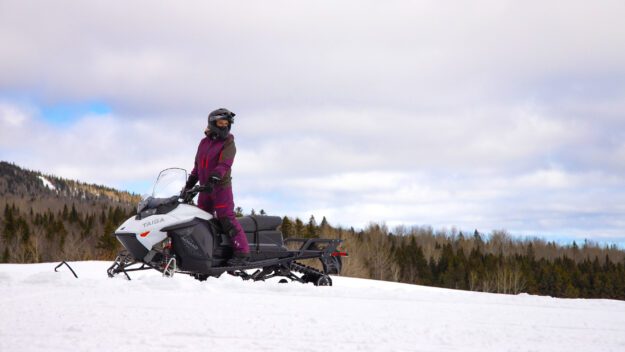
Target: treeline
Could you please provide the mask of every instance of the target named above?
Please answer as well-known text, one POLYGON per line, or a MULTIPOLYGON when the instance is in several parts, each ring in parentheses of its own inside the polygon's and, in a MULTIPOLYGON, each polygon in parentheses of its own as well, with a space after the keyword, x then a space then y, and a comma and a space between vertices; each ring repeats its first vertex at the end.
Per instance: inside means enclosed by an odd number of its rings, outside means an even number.
POLYGON ((488 235, 476 231, 469 235, 456 230, 435 232, 429 227, 399 227, 391 231, 383 225, 373 224, 361 231, 330 226, 324 217, 319 226, 313 216, 305 224, 302 220, 285 217, 281 228, 285 236, 339 238, 344 240, 344 245, 350 256, 343 261, 343 275, 347 276, 476 291, 515 294, 524 292, 532 294, 571 298, 608 298, 625 300, 625 252, 614 246, 603 246, 586 240, 580 246, 575 242, 565 246, 537 238, 517 239, 510 236, 504 231, 496 231, 488 235))
POLYGON ((23 263, 44 262, 64 260, 91 260, 95 259, 110 260, 120 248, 119 244, 112 234, 119 224, 132 215, 132 211, 125 209, 120 206, 103 206, 99 212, 89 212, 79 211, 74 203, 69 207, 65 204, 62 210, 55 212, 50 209, 42 212, 35 212, 32 207, 27 211, 23 211, 14 204, 6 203, 2 214, 0 244, 0 262, 7 263, 23 263))
MULTIPOLYGON (((347 276, 476 291, 514 294, 524 292, 534 294, 573 298, 600 298, 625 299, 625 252, 615 246, 604 246, 588 241, 578 244, 562 245, 537 238, 525 239, 513 238, 504 231, 496 231, 486 235, 477 231, 467 234, 453 229, 435 231, 430 227, 398 227, 390 230, 385 226, 374 223, 362 230, 331 226, 324 217, 319 224, 312 216, 305 222, 297 218, 284 217, 281 230, 286 237, 339 238, 344 240, 344 248, 350 255, 343 260, 342 275, 347 276)), ((113 235, 114 229, 135 212, 132 204, 107 204, 67 200, 65 205, 59 206, 60 197, 47 209, 42 202, 30 203, 23 197, 16 197, 17 201, 0 204, 0 262, 10 263, 53 262, 63 260, 112 260, 121 247, 113 235)), ((243 216, 243 210, 239 208, 237 212, 243 216)))

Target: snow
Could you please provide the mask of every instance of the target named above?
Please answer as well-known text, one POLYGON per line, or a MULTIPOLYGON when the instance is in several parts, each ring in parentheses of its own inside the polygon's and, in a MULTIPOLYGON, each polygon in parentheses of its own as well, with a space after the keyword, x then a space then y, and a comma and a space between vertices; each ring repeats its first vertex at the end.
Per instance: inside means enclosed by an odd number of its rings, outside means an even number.
POLYGON ((46 178, 40 175, 38 177, 42 182, 44 186, 52 190, 56 190, 55 186, 46 178))
POLYGON ((55 264, 0 264, 0 351, 211 351, 540 351, 625 351, 625 302, 608 300, 563 299, 526 295, 498 295, 340 277, 334 277, 334 287, 318 287, 296 283, 282 284, 273 279, 266 282, 249 282, 227 275, 201 283, 180 273, 169 279, 154 271, 132 273, 132 282, 120 277, 110 279, 105 275, 109 262, 72 262, 72 266, 80 278, 75 279, 65 266, 53 272, 55 264))

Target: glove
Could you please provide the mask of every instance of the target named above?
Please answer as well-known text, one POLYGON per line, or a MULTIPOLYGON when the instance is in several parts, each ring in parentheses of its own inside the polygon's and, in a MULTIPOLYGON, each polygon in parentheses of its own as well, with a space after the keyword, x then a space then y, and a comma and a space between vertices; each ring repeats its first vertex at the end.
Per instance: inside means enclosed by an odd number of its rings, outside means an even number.
POLYGON ((180 197, 183 198, 188 190, 189 190, 194 187, 198 180, 198 177, 194 175, 190 175, 185 185, 182 189, 180 193, 180 197))
POLYGON ((194 175, 190 175, 183 190, 184 191, 191 189, 197 183, 198 179, 198 177, 194 175))
POLYGON ((217 184, 221 182, 221 176, 219 174, 215 173, 213 173, 209 178, 208 183, 213 184, 217 184))

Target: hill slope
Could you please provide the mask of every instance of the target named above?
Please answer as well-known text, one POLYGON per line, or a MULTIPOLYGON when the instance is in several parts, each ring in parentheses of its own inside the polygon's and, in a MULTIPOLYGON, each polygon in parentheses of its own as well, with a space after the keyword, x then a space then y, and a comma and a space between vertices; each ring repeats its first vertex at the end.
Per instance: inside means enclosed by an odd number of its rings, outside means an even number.
POLYGON ((138 196, 101 185, 96 185, 58 177, 41 173, 42 172, 28 170, 7 162, 0 161, 0 196, 10 199, 27 198, 32 201, 40 201, 46 199, 62 199, 72 201, 81 201, 89 203, 111 203, 128 204, 138 201, 138 196))
POLYGON ((179 351, 532 351, 625 351, 625 302, 608 300, 562 299, 525 295, 501 295, 453 290, 341 277, 335 277, 333 287, 317 287, 295 283, 281 284, 274 281, 252 283, 226 275, 201 283, 181 274, 167 280, 155 272, 134 273, 132 282, 121 278, 107 279, 105 272, 109 262, 77 262, 72 264, 80 279, 75 279, 65 267, 53 273, 54 264, 0 264, 0 310, 4 313, 0 323, 0 350, 5 351, 91 351, 114 350, 179 351))
POLYGON ((139 200, 139 196, 106 187, 65 179, 35 171, 27 170, 6 162, 0 162, 0 262, 33 262, 58 260, 62 258, 78 259, 109 258, 117 249, 118 245, 110 235, 114 226, 131 213, 139 200))

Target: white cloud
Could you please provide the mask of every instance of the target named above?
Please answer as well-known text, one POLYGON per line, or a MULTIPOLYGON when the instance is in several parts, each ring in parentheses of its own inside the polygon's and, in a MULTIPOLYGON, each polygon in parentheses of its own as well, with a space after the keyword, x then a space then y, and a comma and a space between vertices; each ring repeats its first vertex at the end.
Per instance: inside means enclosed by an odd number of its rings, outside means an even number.
MULTIPOLYGON (((71 125, 59 127, 44 122, 32 109, 24 119, 25 123, 15 126, 3 122, 0 126, 0 130, 8 132, 2 139, 1 159, 17 156, 14 161, 23 166, 69 178, 120 187, 138 180, 153 180, 159 171, 170 166, 178 166, 190 169, 193 165, 196 144, 202 133, 195 133, 198 139, 190 139, 189 129, 181 128, 173 120, 168 124, 164 118, 157 124, 148 119, 127 119, 111 114, 83 116, 71 125)), ((20 107, 10 107, 16 110, 20 107)))
POLYGON ((2 125, 6 127, 2 129, 8 134, 5 136, 3 134, 3 140, 9 137, 9 133, 8 133, 10 128, 18 128, 26 122, 30 113, 29 111, 25 110, 27 108, 14 105, 7 102, 0 101, 0 118, 2 121, 2 125))
POLYGON ((35 10, 31 4, 15 1, 4 3, 0 31, 3 47, 1 69, 4 86, 35 86, 48 96, 82 98, 86 96, 106 97, 120 104, 142 109, 185 108, 204 108, 208 102, 223 102, 256 108, 263 105, 347 104, 420 107, 447 104, 479 103, 492 94, 507 97, 528 93, 517 90, 544 78, 588 72, 590 67, 603 72, 623 72, 624 48, 616 43, 625 42, 625 33, 618 30, 624 10, 622 3, 613 1, 589 5, 583 1, 568 2, 565 10, 557 0, 536 3, 488 1, 444 4, 433 1, 377 3, 364 1, 297 3, 281 1, 259 4, 239 2, 191 2, 184 6, 134 2, 120 9, 105 2, 38 4, 35 10))
POLYGON ((35 4, 4 0, 0 14, 0 156, 33 168, 87 181, 120 186, 152 179, 160 169, 171 166, 190 168, 208 111, 223 105, 235 111, 238 152, 234 177, 241 206, 254 208, 307 217, 310 212, 347 225, 363 225, 371 220, 438 225, 568 233, 619 234, 625 230, 618 218, 623 215, 625 156, 625 46, 625 31, 620 30, 625 10, 624 2, 548 1, 480 1, 476 2, 404 1, 378 1, 308 2, 274 1, 260 3, 190 1, 183 6, 138 1, 117 8, 104 1, 35 4), (63 129, 45 122, 39 111, 40 105, 102 100, 111 107, 111 114, 83 116, 63 129), (19 103, 16 94, 30 97, 30 106, 19 103))

